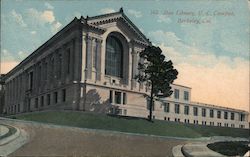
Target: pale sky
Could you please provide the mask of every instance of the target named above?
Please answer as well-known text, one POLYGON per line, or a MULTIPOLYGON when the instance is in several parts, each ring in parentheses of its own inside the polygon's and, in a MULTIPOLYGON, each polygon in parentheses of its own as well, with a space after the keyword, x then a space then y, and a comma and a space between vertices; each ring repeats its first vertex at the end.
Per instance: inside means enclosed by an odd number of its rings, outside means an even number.
POLYGON ((166 0, 144 1, 133 1, 129 0, 125 1, 94 0, 79 1, 75 0, 67 1, 42 1, 20 0, 1 0, 1 73, 6 73, 71 21, 74 17, 87 16, 91 16, 118 11, 120 7, 123 7, 124 12, 131 20, 155 45, 160 46, 167 58, 172 60, 175 67, 179 72, 178 78, 175 83, 191 87, 192 89, 191 101, 195 101, 249 111, 249 50, 249 5, 247 0, 237 0, 217 1, 205 0, 201 1, 193 0, 185 1, 181 0, 175 1, 166 0))

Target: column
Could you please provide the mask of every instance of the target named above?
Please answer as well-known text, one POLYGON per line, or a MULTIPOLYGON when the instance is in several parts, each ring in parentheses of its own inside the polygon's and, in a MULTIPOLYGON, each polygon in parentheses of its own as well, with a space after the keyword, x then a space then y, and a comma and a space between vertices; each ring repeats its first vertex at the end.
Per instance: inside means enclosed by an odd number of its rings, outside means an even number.
POLYGON ((137 65, 136 67, 137 59, 137 54, 134 52, 132 52, 132 70, 131 85, 131 89, 137 88, 136 87, 136 82, 134 78, 135 78, 136 74, 136 69, 137 65))
MULTIPOLYGON (((97 38, 97 43, 96 44, 97 48, 95 49, 97 49, 96 58, 96 80, 100 81, 101 79, 101 69, 102 57, 101 59, 102 55, 101 48, 102 40, 98 39, 97 38)), ((104 57, 103 59, 105 59, 104 57)))
POLYGON ((86 62, 87 64, 86 63, 87 69, 87 79, 91 79, 92 78, 91 73, 92 75, 92 37, 88 36, 87 37, 87 50, 86 54, 87 54, 86 60, 87 58, 86 62))
POLYGON ((133 73, 132 75, 133 69, 133 60, 132 56, 133 50, 131 44, 129 44, 129 50, 128 55, 129 53, 128 58, 128 87, 131 88, 132 79, 133 73))
POLYGON ((91 45, 92 43, 91 48, 91 54, 92 54, 91 58, 92 56, 91 61, 92 61, 91 66, 91 75, 92 81, 96 81, 96 52, 97 54, 96 49, 96 40, 94 37, 91 41, 91 45))
POLYGON ((75 71, 73 70, 75 70, 74 65, 76 64, 75 61, 75 52, 76 54, 75 49, 75 39, 72 39, 71 44, 71 54, 70 52, 71 57, 71 61, 69 62, 71 62, 70 69, 70 80, 74 80, 74 75, 75 71))
POLYGON ((86 63, 87 59, 86 60, 87 54, 86 56, 87 52, 87 46, 86 44, 87 40, 87 36, 84 34, 82 34, 81 38, 78 39, 79 42, 76 42, 77 47, 76 45, 76 47, 81 49, 81 53, 80 50, 77 51, 79 56, 79 62, 78 60, 79 66, 80 71, 81 69, 81 76, 78 76, 81 78, 81 82, 85 82, 86 78, 86 67, 87 61, 86 63), (79 44, 80 42, 80 46, 79 44))
POLYGON ((101 45, 101 55, 100 53, 101 58, 100 67, 101 71, 100 69, 101 74, 100 72, 101 76, 101 81, 104 82, 105 78, 105 57, 106 51, 105 47, 106 49, 105 43, 106 45, 106 42, 102 42, 101 45))

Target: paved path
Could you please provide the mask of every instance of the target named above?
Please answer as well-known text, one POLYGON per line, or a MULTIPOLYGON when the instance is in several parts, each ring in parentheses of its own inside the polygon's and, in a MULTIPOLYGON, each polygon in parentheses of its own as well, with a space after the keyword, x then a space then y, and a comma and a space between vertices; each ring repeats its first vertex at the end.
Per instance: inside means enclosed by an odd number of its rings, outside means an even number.
POLYGON ((164 157, 172 155, 172 148, 176 145, 182 144, 182 145, 186 143, 186 141, 178 139, 171 139, 155 137, 146 136, 142 136, 123 134, 107 132, 97 132, 89 130, 79 129, 67 127, 56 127, 52 125, 48 125, 42 124, 36 125, 29 123, 16 122, 11 124, 24 130, 28 133, 30 137, 30 141, 15 152, 9 156, 96 156, 100 157, 105 156, 113 157, 111 156, 122 157, 136 156, 138 157, 142 156, 147 157, 164 157))

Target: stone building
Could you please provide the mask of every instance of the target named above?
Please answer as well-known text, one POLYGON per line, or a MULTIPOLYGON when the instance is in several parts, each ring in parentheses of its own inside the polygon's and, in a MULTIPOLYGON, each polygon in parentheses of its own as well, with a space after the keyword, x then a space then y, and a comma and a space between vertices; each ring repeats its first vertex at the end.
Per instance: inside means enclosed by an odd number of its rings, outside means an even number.
MULTIPOLYGON (((144 117, 148 117, 147 100, 144 95, 149 93, 149 88, 144 84, 140 84, 136 82, 135 77, 138 72, 137 67, 139 62, 143 62, 139 57, 139 53, 147 46, 152 44, 143 34, 130 20, 124 13, 122 9, 118 12, 91 17, 86 17, 76 18, 36 50, 8 73, 5 75, 5 84, 6 88, 5 95, 5 105, 4 109, 7 114, 12 114, 49 109, 77 110, 84 111, 102 112, 129 116, 144 117)), ((172 98, 168 98, 159 102, 155 103, 154 117, 158 119, 173 120, 175 116, 178 121, 184 121, 184 115, 173 113, 173 109, 171 106, 168 113, 163 110, 162 105, 176 103, 180 103, 179 110, 182 110, 183 103, 189 106, 191 111, 191 106, 205 106, 205 108, 212 108, 205 105, 199 104, 193 104, 189 101, 180 101, 172 98)), ((174 85, 172 86, 187 90, 188 94, 188 98, 190 98, 190 89, 182 86, 174 85)), ((247 113, 234 109, 235 113, 241 113, 247 116, 247 113)), ((190 122, 197 118, 190 118, 185 121, 190 122)), ((223 111, 232 110, 223 108, 223 111)), ((197 123, 200 124, 201 120, 197 123)))

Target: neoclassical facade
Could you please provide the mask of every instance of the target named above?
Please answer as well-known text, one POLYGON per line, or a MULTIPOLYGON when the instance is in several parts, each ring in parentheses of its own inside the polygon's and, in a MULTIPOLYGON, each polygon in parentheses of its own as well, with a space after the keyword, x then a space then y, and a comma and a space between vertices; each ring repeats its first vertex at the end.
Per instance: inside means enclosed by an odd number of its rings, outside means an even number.
MULTIPOLYGON (((122 9, 118 12, 91 17, 86 17, 76 18, 36 50, 13 69, 4 77, 5 83, 5 102, 4 111, 7 115, 40 110, 51 109, 90 111, 101 113, 108 113, 129 116, 144 117, 148 117, 148 102, 144 95, 149 93, 149 88, 144 84, 136 82, 135 77, 138 73, 138 62, 144 62, 138 55, 142 50, 151 43, 135 25, 130 20, 124 13, 122 9)), ((155 103, 154 112, 154 118, 158 119, 191 123, 207 125, 211 121, 216 126, 224 126, 225 121, 230 120, 225 126, 232 127, 247 127, 247 120, 248 113, 243 111, 200 104, 190 102, 190 88, 177 85, 172 85, 175 95, 179 89, 179 95, 181 99, 171 97, 155 103), (199 112, 204 112, 202 108, 206 108, 207 112, 214 107, 214 117, 205 117, 199 112), (227 112, 229 119, 215 119, 218 110, 221 110, 221 116, 227 112), (194 117, 191 113, 195 106, 198 107, 198 115, 194 117), (234 119, 230 119, 229 113, 235 113, 234 119), (182 91, 185 93, 183 99, 182 101, 182 91), (173 104, 179 106, 175 108, 173 104), (184 114, 187 110, 189 114, 184 114), (185 107, 185 112, 182 108, 185 107), (179 110, 178 113, 174 110, 179 110)))

